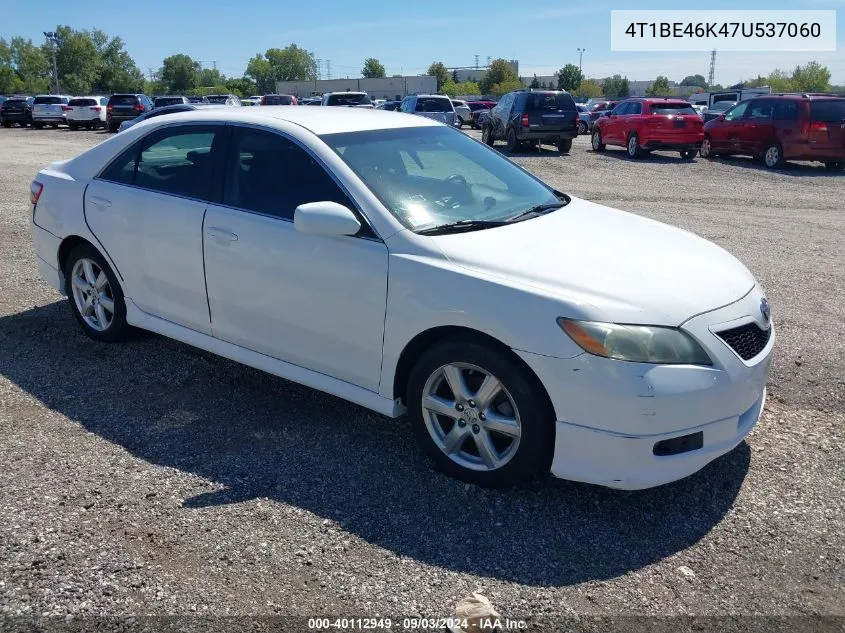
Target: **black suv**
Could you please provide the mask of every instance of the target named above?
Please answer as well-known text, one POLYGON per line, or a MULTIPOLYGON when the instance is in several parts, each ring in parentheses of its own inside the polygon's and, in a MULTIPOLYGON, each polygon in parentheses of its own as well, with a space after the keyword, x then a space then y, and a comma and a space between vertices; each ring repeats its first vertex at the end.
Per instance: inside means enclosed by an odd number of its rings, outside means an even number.
POLYGON ((107 124, 110 132, 117 132, 120 125, 123 121, 130 120, 153 109, 153 102, 149 97, 143 94, 113 94, 109 99, 107 106, 107 124))
POLYGON ((483 141, 492 147, 496 140, 506 140, 508 153, 515 152, 523 142, 534 141, 556 145, 560 152, 570 152, 572 141, 577 135, 579 117, 575 102, 569 93, 562 91, 523 90, 510 93, 503 96, 485 119, 482 130, 483 141))
POLYGON ((4 127, 10 127, 14 123, 18 123, 22 128, 32 124, 32 106, 34 101, 33 97, 13 97, 6 98, 0 106, 0 123, 4 127))

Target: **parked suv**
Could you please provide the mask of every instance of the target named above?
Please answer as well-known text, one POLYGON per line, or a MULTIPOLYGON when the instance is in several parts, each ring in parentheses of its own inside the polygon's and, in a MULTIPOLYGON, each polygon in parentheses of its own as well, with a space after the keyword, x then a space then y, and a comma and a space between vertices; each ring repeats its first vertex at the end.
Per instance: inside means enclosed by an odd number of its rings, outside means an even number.
POLYGON ((66 111, 69 109, 67 104, 72 97, 65 95, 37 95, 33 101, 32 114, 33 126, 37 129, 43 128, 46 124, 50 124, 53 128, 57 128, 61 124, 66 123, 66 111))
POLYGON ((681 99, 661 98, 632 98, 619 103, 611 112, 595 121, 592 133, 592 148, 596 151, 604 151, 606 145, 615 145, 625 147, 630 158, 637 158, 644 152, 650 152, 654 150, 675 150, 680 152, 682 159, 692 159, 701 145, 703 137, 703 121, 689 102, 681 99))
POLYGON ((101 96, 90 96, 86 97, 75 97, 68 102, 69 109, 66 115, 67 123, 71 130, 77 130, 80 126, 89 129, 94 129, 98 127, 105 127, 107 123, 107 110, 108 98, 101 96))
MULTIPOLYGON (((158 108, 173 105, 193 103, 187 96, 161 96, 154 99, 154 108, 158 108)), ((200 97, 198 102, 201 102, 202 98, 200 97)))
POLYGON ((372 108, 374 107, 369 96, 366 92, 356 92, 347 91, 343 92, 333 92, 325 93, 322 97, 321 106, 340 106, 366 108, 372 108))
POLYGON ((0 122, 2 126, 8 128, 14 123, 18 123, 22 128, 32 123, 32 108, 34 97, 6 97, 0 106, 0 122))
POLYGON ((532 141, 557 145, 560 152, 569 152, 578 129, 578 112, 572 96, 564 91, 537 91, 533 90, 512 92, 504 95, 484 119, 482 130, 482 140, 492 147, 496 140, 506 140, 508 152, 515 152, 523 142, 532 141))
POLYGON ((429 95, 423 94, 421 95, 410 95, 404 98, 398 110, 410 114, 414 114, 439 121, 453 127, 457 126, 459 120, 451 100, 447 95, 429 95))
POLYGON ((109 99, 107 106, 107 124, 110 132, 117 132, 120 125, 123 121, 130 120, 153 109, 153 102, 149 97, 143 94, 114 94, 109 99))
POLYGON ((701 157, 710 158, 720 154, 735 154, 752 156, 760 159, 767 168, 778 168, 787 160, 822 161, 827 168, 845 168, 845 98, 818 94, 789 95, 765 95, 740 102, 722 115, 704 125, 704 138, 700 151, 701 157))

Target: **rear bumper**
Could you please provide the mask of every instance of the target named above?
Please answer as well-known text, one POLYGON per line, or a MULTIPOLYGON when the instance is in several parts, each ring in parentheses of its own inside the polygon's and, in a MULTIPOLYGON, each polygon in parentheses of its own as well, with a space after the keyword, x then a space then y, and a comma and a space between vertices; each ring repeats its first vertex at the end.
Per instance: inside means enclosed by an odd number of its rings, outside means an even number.
POLYGON ((2 112, 0 115, 0 121, 17 122, 27 122, 27 123, 32 121, 32 117, 30 113, 12 112, 2 112))
POLYGON ((653 150, 696 150, 700 148, 702 141, 701 137, 696 140, 672 141, 657 140, 652 139, 645 142, 642 146, 643 148, 653 150))
POLYGON ((548 131, 542 131, 524 130, 517 132, 517 139, 521 141, 524 140, 542 140, 573 139, 578 136, 577 127, 573 129, 556 131, 552 132, 548 131))
POLYGON ((31 222, 30 231, 33 242, 39 274, 48 284, 61 293, 65 295, 64 276, 58 269, 58 252, 62 240, 48 231, 31 222))
POLYGON ((33 114, 31 119, 35 122, 44 123, 66 123, 66 117, 62 115, 43 115, 33 114))
POLYGON ((120 123, 126 121, 133 120, 142 114, 142 113, 131 115, 119 115, 107 114, 107 121, 109 122, 120 123))

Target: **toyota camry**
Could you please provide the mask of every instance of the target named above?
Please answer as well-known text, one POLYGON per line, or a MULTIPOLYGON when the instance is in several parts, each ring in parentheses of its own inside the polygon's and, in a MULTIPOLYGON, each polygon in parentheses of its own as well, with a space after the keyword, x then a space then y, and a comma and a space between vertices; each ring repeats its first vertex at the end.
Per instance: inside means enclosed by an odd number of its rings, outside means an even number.
POLYGON ((767 299, 751 274, 737 259, 712 243, 677 228, 580 199, 549 186, 498 153, 457 130, 423 117, 361 109, 267 107, 198 110, 147 120, 69 160, 55 163, 38 173, 31 186, 32 232, 40 275, 67 297, 71 312, 86 335, 103 342, 124 341, 134 328, 152 331, 353 402, 393 418, 407 414, 420 445, 439 469, 466 482, 505 487, 546 471, 563 478, 628 489, 651 487, 690 475, 740 443, 760 419, 775 338, 767 299))

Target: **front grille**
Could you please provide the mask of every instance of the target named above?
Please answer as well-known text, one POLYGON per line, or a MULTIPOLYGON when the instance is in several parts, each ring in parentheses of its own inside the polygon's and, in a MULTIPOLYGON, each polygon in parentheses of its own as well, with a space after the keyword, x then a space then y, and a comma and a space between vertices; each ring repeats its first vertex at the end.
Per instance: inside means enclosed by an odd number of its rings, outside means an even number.
POLYGON ((761 329, 756 323, 752 322, 745 325, 715 333, 720 338, 744 360, 750 360, 759 354, 765 347, 768 342, 771 335, 771 328, 765 329, 761 329))

